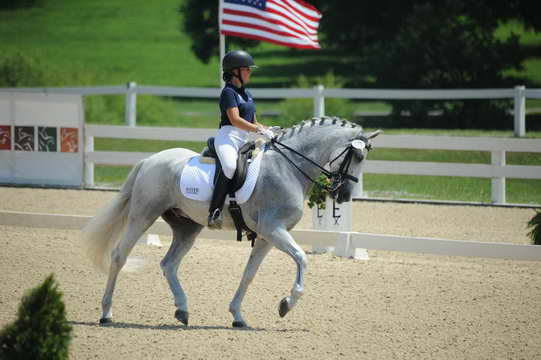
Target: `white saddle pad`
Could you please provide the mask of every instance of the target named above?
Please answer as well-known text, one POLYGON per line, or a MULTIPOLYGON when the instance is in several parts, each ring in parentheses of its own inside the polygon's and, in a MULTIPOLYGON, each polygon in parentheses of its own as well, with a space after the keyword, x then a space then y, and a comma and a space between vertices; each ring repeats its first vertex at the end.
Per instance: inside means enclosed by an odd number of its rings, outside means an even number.
MULTIPOLYGON (((183 196, 194 200, 207 202, 211 200, 212 195, 214 188, 213 184, 216 164, 212 163, 201 162, 201 156, 196 156, 191 158, 184 168, 180 177, 180 189, 183 196)), ((250 197, 255 187, 259 172, 263 151, 261 151, 252 161, 249 165, 246 181, 240 189, 235 193, 237 203, 241 204, 246 202, 250 197)))

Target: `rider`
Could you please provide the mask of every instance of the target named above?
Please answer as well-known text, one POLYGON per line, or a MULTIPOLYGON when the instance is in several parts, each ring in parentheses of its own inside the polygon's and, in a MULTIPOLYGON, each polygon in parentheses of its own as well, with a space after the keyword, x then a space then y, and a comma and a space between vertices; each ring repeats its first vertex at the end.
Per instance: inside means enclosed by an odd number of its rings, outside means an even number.
POLYGON ((218 133, 215 139, 215 148, 222 167, 222 172, 218 175, 209 209, 208 227, 218 229, 222 226, 222 216, 221 212, 228 190, 230 181, 235 174, 238 151, 248 140, 248 132, 256 132, 271 140, 273 132, 258 122, 256 118, 256 107, 252 96, 243 86, 249 82, 252 70, 256 66, 251 55, 241 50, 235 50, 226 54, 222 60, 223 78, 226 83, 221 93, 219 105, 221 113, 221 119, 218 133))

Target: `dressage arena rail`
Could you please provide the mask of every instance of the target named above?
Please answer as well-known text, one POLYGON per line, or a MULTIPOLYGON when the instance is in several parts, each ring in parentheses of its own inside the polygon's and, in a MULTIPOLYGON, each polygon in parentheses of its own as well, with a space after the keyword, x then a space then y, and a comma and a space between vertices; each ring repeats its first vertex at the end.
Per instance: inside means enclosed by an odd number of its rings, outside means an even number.
MULTIPOLYGON (((326 89, 321 84, 310 88, 280 88, 254 89, 250 90, 257 99, 313 98, 314 110, 314 116, 319 117, 325 115, 325 97, 336 98, 374 100, 452 100, 483 99, 514 99, 514 132, 516 136, 525 136, 526 130, 526 98, 533 98, 541 99, 541 89, 527 89, 523 86, 506 89, 437 89, 425 90, 403 89, 326 89)), ((141 86, 129 81, 125 86, 75 87, 41 88, 0 88, 0 92, 11 92, 57 94, 94 95, 126 95, 125 106, 125 121, 128 126, 136 126, 137 94, 144 94, 190 98, 219 98, 220 88, 165 87, 149 86, 141 86)))
MULTIPOLYGON (((498 243, 476 242, 430 238, 386 235, 352 232, 338 232, 307 230, 293 230, 292 235, 298 244, 325 247, 335 247, 336 256, 345 256, 357 248, 377 250, 422 253, 442 255, 509 259, 516 260, 541 261, 541 246, 535 245, 521 245, 505 243, 498 243)), ((7 211, 0 210, 0 225, 73 230, 80 230, 90 220, 92 216, 50 214, 7 211)), ((236 236, 235 231, 212 231, 205 228, 201 234, 200 238, 235 241, 236 236)), ((171 231, 168 225, 162 220, 158 220, 148 231, 149 233, 170 236, 171 231)))
MULTIPOLYGON (((506 178, 529 179, 541 179, 541 166, 506 165, 506 152, 541 152, 541 140, 535 139, 503 139, 480 137, 459 137, 408 135, 384 135, 374 138, 374 146, 380 148, 485 151, 491 153, 491 164, 436 163, 432 162, 386 161, 367 160, 363 170, 364 173, 413 175, 446 176, 491 178, 491 184, 492 202, 498 204, 506 204, 506 178)), ((215 135, 216 129, 169 128, 163 127, 145 127, 85 125, 85 184, 89 187, 94 186, 94 164, 111 165, 133 165, 138 161, 151 155, 153 153, 101 151, 94 151, 94 137, 157 140, 190 141, 206 141, 208 137, 215 135)), ((359 194, 363 195, 361 175, 359 182, 359 194)))

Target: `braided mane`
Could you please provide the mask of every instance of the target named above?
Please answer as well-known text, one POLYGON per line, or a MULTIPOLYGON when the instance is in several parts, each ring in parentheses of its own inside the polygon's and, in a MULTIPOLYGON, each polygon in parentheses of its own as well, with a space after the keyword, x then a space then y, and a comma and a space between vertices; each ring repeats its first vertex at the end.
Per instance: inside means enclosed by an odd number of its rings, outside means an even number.
POLYGON ((311 128, 315 127, 330 126, 335 126, 351 128, 358 128, 362 130, 362 127, 345 119, 342 119, 338 117, 332 117, 324 116, 322 117, 314 117, 309 120, 304 120, 297 124, 289 128, 284 129, 282 133, 277 140, 280 141, 286 138, 289 138, 301 132, 303 128, 309 127, 311 128))

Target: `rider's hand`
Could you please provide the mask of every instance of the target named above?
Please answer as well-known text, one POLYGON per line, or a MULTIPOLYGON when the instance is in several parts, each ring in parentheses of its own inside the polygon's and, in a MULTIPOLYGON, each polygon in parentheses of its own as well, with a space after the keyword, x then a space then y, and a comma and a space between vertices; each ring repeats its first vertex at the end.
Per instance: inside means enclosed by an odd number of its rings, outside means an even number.
POLYGON ((262 135, 268 140, 272 140, 275 136, 274 132, 271 130, 270 129, 261 127, 261 128, 258 129, 258 134, 262 135))
POLYGON ((279 133, 282 132, 282 128, 279 126, 272 126, 268 128, 275 133, 279 133))

